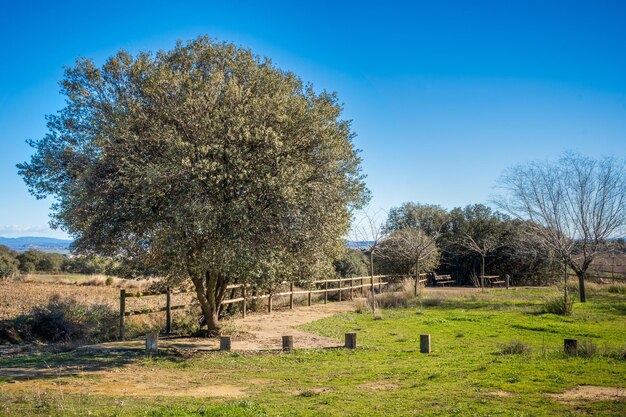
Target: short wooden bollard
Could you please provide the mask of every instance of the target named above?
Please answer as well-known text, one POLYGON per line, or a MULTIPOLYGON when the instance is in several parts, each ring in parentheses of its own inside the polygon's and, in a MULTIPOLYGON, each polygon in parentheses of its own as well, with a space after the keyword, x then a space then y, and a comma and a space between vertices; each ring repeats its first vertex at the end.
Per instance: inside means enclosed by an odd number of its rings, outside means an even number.
POLYGON ((293 336, 282 336, 282 350, 285 351, 293 351, 293 336))
POLYGON ((431 351, 431 339, 430 334, 424 334, 420 335, 420 352, 423 353, 430 353, 431 351))
POLYGON ((156 332, 146 333, 146 353, 148 354, 153 353, 157 353, 158 351, 158 333, 156 332))
POLYGON ((564 339, 564 350, 565 354, 572 355, 577 355, 577 340, 575 339, 564 339))
POLYGON ((357 347, 357 334, 355 333, 346 333, 345 336, 345 348, 350 349, 356 349, 357 347))
POLYGON ((221 336, 220 339, 220 351, 231 351, 231 337, 229 336, 221 336))

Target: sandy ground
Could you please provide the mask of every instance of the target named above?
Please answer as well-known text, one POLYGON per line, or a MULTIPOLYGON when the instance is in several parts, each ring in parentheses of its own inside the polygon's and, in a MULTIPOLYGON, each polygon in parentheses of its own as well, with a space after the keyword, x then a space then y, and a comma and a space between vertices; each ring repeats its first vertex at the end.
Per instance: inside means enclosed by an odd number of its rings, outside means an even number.
MULTIPOLYGON (((353 311, 354 306, 352 301, 330 302, 326 304, 315 304, 310 307, 297 307, 292 310, 288 309, 275 310, 271 313, 258 313, 250 314, 245 318, 237 318, 226 321, 223 325, 225 335, 231 335, 231 347, 233 351, 247 351, 278 350, 282 348, 282 336, 287 335, 293 336, 294 342, 294 348, 329 348, 342 346, 343 342, 338 340, 309 333, 295 328, 300 325, 344 312, 353 311)), ((172 348, 197 351, 207 351, 219 349, 219 338, 170 338, 164 337, 159 340, 159 348, 172 348)), ((144 339, 122 342, 113 342, 81 347, 80 350, 142 350, 146 347, 144 339)))

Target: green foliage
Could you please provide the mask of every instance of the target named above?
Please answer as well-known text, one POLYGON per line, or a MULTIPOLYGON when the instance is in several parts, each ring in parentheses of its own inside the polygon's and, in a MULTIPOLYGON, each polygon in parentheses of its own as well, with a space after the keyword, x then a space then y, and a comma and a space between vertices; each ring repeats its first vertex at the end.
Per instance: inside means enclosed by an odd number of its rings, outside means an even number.
POLYGON ((566 301, 564 297, 559 295, 546 299, 543 306, 543 312, 546 313, 559 315, 568 316, 573 314, 573 302, 569 299, 566 301))
POLYGON ((342 108, 335 94, 316 91, 293 74, 286 72, 248 50, 202 37, 156 54, 145 52, 132 56, 122 50, 99 68, 91 60, 81 59, 66 71, 61 83, 68 105, 60 112, 49 117, 47 136, 30 144, 37 150, 29 163, 18 164, 19 171, 35 197, 54 195, 60 202, 54 206, 53 222, 76 237, 73 248, 80 253, 121 257, 174 279, 191 279, 204 296, 199 298, 209 324, 215 326, 217 308, 228 284, 244 276, 261 287, 270 288, 278 281, 312 279, 332 273, 332 260, 338 256, 342 246, 339 237, 347 233, 351 207, 364 204, 367 195, 349 121, 341 119, 342 108))
MULTIPOLYGON (((549 249, 531 230, 527 222, 512 219, 482 204, 469 205, 464 208, 454 208, 448 212, 440 206, 408 202, 390 210, 384 229, 392 235, 403 229, 418 229, 434 239, 440 255, 439 272, 451 274, 461 283, 470 283, 469 278, 472 273, 479 275, 482 268, 482 258, 481 251, 485 253, 485 270, 487 274, 512 275, 517 285, 526 283, 535 285, 549 283, 558 272, 559 263, 553 258, 549 249)), ((377 273, 405 273, 411 266, 410 262, 403 264, 384 257, 378 261, 377 273)), ((427 271, 428 267, 419 269, 427 271)))
POLYGON ((531 348, 528 344, 523 342, 515 339, 501 345, 500 348, 500 353, 504 355, 517 354, 525 354, 531 352, 531 348))
POLYGON ((342 257, 334 261, 333 263, 337 275, 341 277, 356 277, 369 275, 368 266, 368 258, 359 250, 346 248, 342 257))
POLYGON ((14 275, 18 272, 19 261, 15 257, 15 252, 11 251, 7 246, 0 245, 0 280, 10 277, 14 275))

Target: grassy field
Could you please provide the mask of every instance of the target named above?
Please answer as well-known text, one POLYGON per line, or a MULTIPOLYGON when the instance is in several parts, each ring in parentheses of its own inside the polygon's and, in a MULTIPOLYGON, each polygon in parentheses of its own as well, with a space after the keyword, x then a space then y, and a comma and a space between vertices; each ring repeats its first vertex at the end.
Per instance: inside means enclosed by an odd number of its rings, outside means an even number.
POLYGON ((381 311, 380 315, 348 313, 307 324, 305 330, 342 339, 344 332, 357 332, 359 347, 356 351, 336 350, 297 350, 293 353, 268 352, 256 353, 218 353, 191 354, 179 351, 170 351, 151 358, 123 353, 69 353, 0 359, 0 415, 197 416, 380 416, 433 415, 519 416, 586 415, 609 416, 626 415, 626 362, 624 358, 626 329, 626 297, 622 294, 596 290, 587 304, 575 304, 573 317, 539 314, 543 300, 553 289, 520 289, 444 296, 436 293, 422 296, 415 307, 381 311), (584 347, 584 355, 572 358, 562 353, 563 338, 577 338, 584 347), (419 354, 419 336, 422 332, 432 334, 432 354, 419 354), (519 354, 505 353, 521 349, 519 354))

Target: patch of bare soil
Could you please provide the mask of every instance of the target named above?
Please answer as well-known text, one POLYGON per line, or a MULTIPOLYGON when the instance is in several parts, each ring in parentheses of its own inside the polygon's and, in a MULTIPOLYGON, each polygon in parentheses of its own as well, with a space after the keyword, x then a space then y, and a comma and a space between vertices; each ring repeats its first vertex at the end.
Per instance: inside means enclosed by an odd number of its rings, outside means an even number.
POLYGON ((486 392, 487 396, 488 395, 499 397, 510 397, 514 394, 513 393, 505 391, 499 390, 494 391, 486 392))
POLYGON ((385 381, 372 381, 367 383, 359 385, 358 388, 367 390, 382 391, 386 391, 398 389, 400 385, 385 381))
MULTIPOLYGON (((342 342, 336 339, 313 334, 294 328, 297 326, 341 313, 355 310, 351 301, 316 304, 309 307, 299 307, 292 309, 275 310, 271 313, 256 313, 250 314, 245 318, 237 318, 226 321, 223 325, 224 329, 223 334, 232 336, 231 345, 233 351, 251 351, 274 350, 282 349, 282 336, 287 335, 293 336, 294 348, 298 349, 309 348, 330 348, 342 346, 342 342)), ((215 338, 162 338, 159 342, 159 348, 198 351, 213 351, 219 349, 219 340, 215 338)), ((144 341, 140 340, 121 342, 114 342, 82 347, 81 350, 115 351, 120 350, 139 350, 145 347, 144 341)))
POLYGON ((162 370, 157 371, 131 365, 126 367, 94 372, 82 372, 83 376, 94 376, 71 381, 54 378, 18 381, 14 383, 4 385, 3 390, 19 392, 37 390, 41 392, 46 391, 60 391, 66 394, 94 394, 103 396, 122 397, 154 397, 159 396, 182 397, 208 397, 241 398, 248 395, 240 386, 210 383, 210 375, 205 375, 200 379, 196 379, 186 374, 162 370))
POLYGON ((626 399, 626 388, 622 387, 583 386, 578 386, 559 394, 548 394, 557 400, 562 401, 590 400, 594 401, 605 400, 622 400, 626 399))

